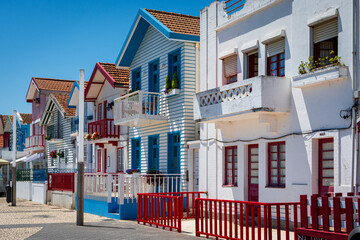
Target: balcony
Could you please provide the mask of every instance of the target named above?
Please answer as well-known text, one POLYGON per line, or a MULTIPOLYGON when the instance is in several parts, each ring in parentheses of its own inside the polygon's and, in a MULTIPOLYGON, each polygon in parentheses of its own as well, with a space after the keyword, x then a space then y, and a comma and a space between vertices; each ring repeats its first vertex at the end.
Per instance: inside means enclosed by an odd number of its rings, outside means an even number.
POLYGON ((116 99, 115 100, 114 113, 115 117, 114 119, 116 125, 121 125, 133 127, 138 127, 166 122, 167 122, 167 117, 165 113, 165 107, 163 103, 165 97, 160 93, 147 92, 139 91, 135 92, 116 99))
POLYGON ((27 137, 25 140, 25 147, 26 149, 31 148, 43 148, 45 145, 45 136, 43 135, 32 135, 34 136, 27 137))
POLYGON ((115 126, 114 123, 114 119, 101 119, 103 120, 93 121, 95 122, 88 123, 88 132, 89 134, 93 134, 94 132, 98 132, 100 136, 99 139, 114 138, 119 138, 120 134, 120 126, 115 126))
POLYGON ((207 122, 211 122, 232 121, 259 116, 259 113, 283 114, 290 111, 290 79, 285 77, 263 76, 259 76, 249 79, 240 81, 213 89, 197 93, 194 99, 194 118, 196 121, 207 122))

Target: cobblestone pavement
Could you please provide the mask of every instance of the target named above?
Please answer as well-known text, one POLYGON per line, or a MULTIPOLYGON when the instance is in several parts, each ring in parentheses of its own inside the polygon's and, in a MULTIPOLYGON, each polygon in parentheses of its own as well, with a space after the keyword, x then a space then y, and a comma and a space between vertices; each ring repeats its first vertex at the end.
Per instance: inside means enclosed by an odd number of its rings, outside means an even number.
POLYGON ((90 214, 84 214, 84 218, 85 226, 76 226, 76 211, 65 209, 47 205, 39 204, 23 200, 17 199, 17 206, 13 207, 6 203, 5 198, 0 198, 0 239, 91 239, 173 239, 200 239, 187 235, 158 229, 137 224, 135 221, 123 221, 110 219, 90 214))

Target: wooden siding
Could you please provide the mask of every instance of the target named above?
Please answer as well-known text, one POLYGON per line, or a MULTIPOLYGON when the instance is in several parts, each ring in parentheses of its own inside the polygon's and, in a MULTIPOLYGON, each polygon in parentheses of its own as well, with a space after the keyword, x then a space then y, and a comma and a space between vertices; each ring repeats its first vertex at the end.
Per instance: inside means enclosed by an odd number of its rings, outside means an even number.
MULTIPOLYGON (((148 63, 159 58, 159 64, 160 92, 164 91, 165 83, 165 79, 168 73, 168 54, 178 49, 181 49, 181 91, 180 95, 169 97, 162 103, 168 116, 168 123, 156 124, 140 128, 130 128, 129 133, 129 138, 141 137, 141 169, 143 173, 148 169, 148 137, 152 135, 159 134, 159 170, 165 173, 167 172, 167 156, 168 132, 180 132, 181 147, 180 151, 181 157, 180 168, 183 175, 188 168, 187 163, 187 142, 195 139, 195 123, 193 119, 193 96, 195 92, 196 82, 196 73, 195 68, 196 64, 195 43, 180 42, 176 41, 171 41, 167 39, 159 32, 154 27, 150 26, 138 50, 130 67, 130 85, 132 77, 131 74, 133 69, 141 67, 141 89, 144 91, 149 91, 148 76, 148 63)), ((131 163, 131 143, 130 148, 129 160, 131 163)))
POLYGON ((74 148, 72 142, 71 135, 70 137, 71 131, 71 118, 64 118, 57 109, 51 116, 50 123, 47 128, 47 136, 52 135, 57 137, 59 133, 61 137, 62 135, 62 140, 57 142, 46 141, 46 154, 49 168, 62 168, 71 169, 76 168, 76 165, 74 155, 74 148), (52 164, 52 160, 49 155, 51 151, 56 150, 58 153, 60 149, 65 153, 67 153, 65 157, 60 159, 61 158, 54 159, 54 164, 52 164), (57 124, 58 118, 61 124, 62 134, 58 132, 59 130, 57 124))

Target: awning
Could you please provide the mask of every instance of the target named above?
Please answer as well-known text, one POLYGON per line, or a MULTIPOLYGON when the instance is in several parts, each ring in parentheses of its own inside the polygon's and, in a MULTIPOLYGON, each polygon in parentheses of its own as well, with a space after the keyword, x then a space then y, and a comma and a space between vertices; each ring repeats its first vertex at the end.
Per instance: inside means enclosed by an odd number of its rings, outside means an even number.
POLYGON ((29 156, 27 156, 26 161, 27 162, 31 162, 40 160, 44 160, 44 154, 42 153, 36 153, 34 154, 33 154, 29 156))
POLYGON ((10 162, 6 160, 2 159, 0 159, 0 166, 6 165, 10 164, 10 162))

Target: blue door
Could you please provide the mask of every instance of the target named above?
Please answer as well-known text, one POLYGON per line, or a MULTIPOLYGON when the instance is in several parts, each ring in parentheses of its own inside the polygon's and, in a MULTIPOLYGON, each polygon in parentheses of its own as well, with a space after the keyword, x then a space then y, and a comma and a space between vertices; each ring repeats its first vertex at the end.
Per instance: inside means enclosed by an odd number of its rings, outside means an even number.
POLYGON ((141 156, 141 145, 140 138, 136 138, 131 140, 132 154, 131 168, 140 170, 141 156))
POLYGON ((176 174, 180 173, 180 133, 178 132, 174 133, 169 133, 168 136, 168 173, 171 173, 176 174))
POLYGON ((149 92, 159 92, 159 62, 157 59, 149 64, 149 92))
POLYGON ((141 68, 138 68, 132 71, 132 85, 131 89, 133 92, 139 90, 141 90, 141 68))
POLYGON ((155 135, 153 136, 149 136, 148 141, 149 146, 148 147, 148 170, 159 170, 159 135, 155 135))

